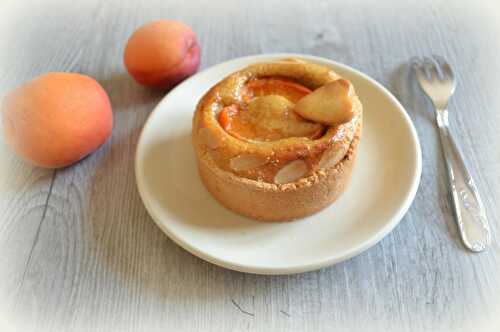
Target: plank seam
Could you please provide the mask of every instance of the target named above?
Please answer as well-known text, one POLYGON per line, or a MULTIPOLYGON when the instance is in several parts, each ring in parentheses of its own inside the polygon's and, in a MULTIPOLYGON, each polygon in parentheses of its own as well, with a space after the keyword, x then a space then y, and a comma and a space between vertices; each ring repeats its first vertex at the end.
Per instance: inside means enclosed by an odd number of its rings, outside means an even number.
POLYGON ((45 201, 44 208, 40 222, 38 226, 32 246, 30 250, 24 271, 22 277, 20 284, 19 291, 20 292, 23 287, 28 269, 31 262, 32 257, 34 249, 38 241, 40 232, 43 222, 45 219, 48 207, 49 200, 52 193, 56 175, 57 171, 55 169, 54 171, 51 180, 47 197, 45 201))

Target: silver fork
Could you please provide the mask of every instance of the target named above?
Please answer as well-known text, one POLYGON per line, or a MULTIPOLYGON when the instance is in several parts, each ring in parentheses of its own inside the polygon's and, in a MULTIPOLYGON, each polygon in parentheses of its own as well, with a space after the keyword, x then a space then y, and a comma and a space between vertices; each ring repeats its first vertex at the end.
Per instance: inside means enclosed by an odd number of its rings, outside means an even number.
POLYGON ((448 102, 455 90, 456 82, 452 69, 445 59, 439 56, 434 56, 421 59, 416 57, 411 60, 417 79, 422 89, 432 102, 434 106, 443 150, 447 168, 455 215, 461 238, 466 248, 474 252, 481 252, 490 244, 491 240, 490 230, 480 195, 472 178, 464 162, 462 155, 449 131, 448 112, 447 108, 448 102))

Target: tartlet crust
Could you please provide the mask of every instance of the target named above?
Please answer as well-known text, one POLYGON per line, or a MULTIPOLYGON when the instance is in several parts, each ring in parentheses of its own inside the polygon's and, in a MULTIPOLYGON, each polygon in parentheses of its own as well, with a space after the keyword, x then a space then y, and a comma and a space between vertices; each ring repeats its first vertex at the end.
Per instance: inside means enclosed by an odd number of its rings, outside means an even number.
POLYGON ((335 201, 347 187, 355 160, 362 127, 362 105, 354 92, 353 99, 353 109, 356 115, 350 122, 334 127, 329 127, 321 138, 313 140, 299 137, 269 142, 249 142, 235 138, 222 129, 217 121, 217 115, 223 107, 241 102, 241 89, 248 80, 261 77, 285 76, 314 89, 341 78, 329 68, 305 62, 283 61, 279 62, 255 64, 230 75, 210 89, 199 102, 193 120, 192 138, 201 179, 208 190, 221 204, 238 213, 255 219, 273 221, 291 220, 309 215, 318 211, 335 201), (275 181, 278 172, 295 160, 299 160, 307 166, 307 172, 301 178, 287 183, 279 183, 275 181), (250 170, 236 170, 231 167, 231 160, 241 155, 248 155, 265 161, 250 170), (322 155, 335 153, 335 163, 322 166, 322 155))
POLYGON ((287 221, 307 216, 319 211, 334 202, 346 189, 350 180, 357 153, 362 126, 361 122, 359 122, 355 135, 346 155, 335 167, 317 170, 310 175, 295 182, 284 184, 273 184, 244 178, 223 170, 218 167, 209 153, 198 144, 194 144, 200 176, 202 181, 207 189, 222 205, 239 214, 252 218, 265 221, 287 221))

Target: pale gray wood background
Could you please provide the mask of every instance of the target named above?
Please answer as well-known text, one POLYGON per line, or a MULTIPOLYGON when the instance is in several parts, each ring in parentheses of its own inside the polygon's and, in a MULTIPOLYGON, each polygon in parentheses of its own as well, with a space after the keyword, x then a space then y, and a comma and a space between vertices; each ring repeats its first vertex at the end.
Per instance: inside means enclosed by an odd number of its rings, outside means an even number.
POLYGON ((423 0, 415 2, 391 1, 286 1, 268 0, 236 1, 81 1, 0 2, 0 97, 20 83, 46 71, 77 71, 98 78, 111 97, 115 122, 112 139, 98 151, 75 166, 55 171, 34 168, 18 160, 0 140, 0 320, 11 327, 1 330, 32 331, 340 331, 500 331, 500 239, 498 235, 500 195, 499 75, 500 71, 499 10, 491 3, 423 0), (348 261, 320 271, 290 276, 257 276, 225 270, 190 255, 167 238, 151 220, 139 198, 134 181, 133 160, 138 134, 147 116, 164 94, 139 87, 125 72, 121 59, 125 42, 135 27, 158 17, 178 19, 190 24, 197 33, 203 49, 202 68, 239 56, 269 52, 299 52, 328 57, 360 69, 388 87, 406 107, 417 128, 423 148, 423 172, 420 188, 413 206, 399 226, 376 247, 348 261), (461 248, 446 195, 446 178, 433 117, 428 104, 409 81, 405 65, 411 56, 432 53, 444 55, 458 71, 459 86, 450 106, 452 126, 483 195, 494 234, 494 245, 484 254, 470 254, 461 248))

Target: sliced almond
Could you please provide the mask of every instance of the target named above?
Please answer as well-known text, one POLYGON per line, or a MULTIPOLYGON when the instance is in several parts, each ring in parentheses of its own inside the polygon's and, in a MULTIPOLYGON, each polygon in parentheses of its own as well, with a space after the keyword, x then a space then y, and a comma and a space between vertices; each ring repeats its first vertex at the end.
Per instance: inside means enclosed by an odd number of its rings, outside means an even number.
POLYGON ((311 121, 333 126, 342 124, 347 122, 353 118, 354 114, 352 97, 353 89, 349 81, 342 79, 338 79, 315 90, 298 101, 293 110, 302 117, 311 121))
POLYGON ((211 131, 207 128, 203 128, 199 129, 198 134, 200 141, 209 148, 212 149, 216 149, 220 146, 217 140, 211 131))
POLYGON ((230 166, 233 170, 238 171, 246 171, 254 169, 264 165, 267 163, 267 159, 263 157, 251 155, 238 155, 230 160, 230 166))
POLYGON ((297 180, 304 176, 308 172, 308 168, 306 163, 302 160, 296 160, 289 163, 279 170, 275 176, 274 181, 277 184, 283 184, 292 182, 297 180))
POLYGON ((318 164, 319 168, 329 168, 333 167, 339 163, 343 158, 348 150, 344 148, 344 144, 339 148, 340 147, 334 145, 330 148, 324 152, 318 164))

